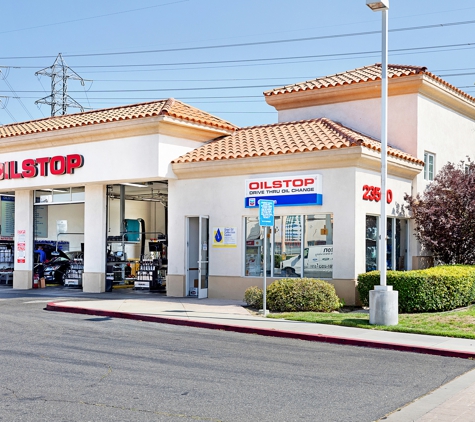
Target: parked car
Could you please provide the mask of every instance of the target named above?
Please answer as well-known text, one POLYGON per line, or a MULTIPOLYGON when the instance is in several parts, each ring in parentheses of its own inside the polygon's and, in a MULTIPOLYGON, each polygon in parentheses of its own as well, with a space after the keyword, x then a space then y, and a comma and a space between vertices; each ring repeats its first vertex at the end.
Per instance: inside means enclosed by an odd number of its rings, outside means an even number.
MULTIPOLYGON (((304 248, 304 277, 327 278, 332 278, 333 262, 333 245, 317 245, 304 248)), ((292 257, 281 262, 281 274, 289 277, 300 277, 302 273, 302 261, 300 253, 298 256, 292 257)))
MULTIPOLYGON (((70 259, 66 253, 60 250, 56 250, 54 246, 47 244, 36 243, 35 250, 41 245, 46 255, 46 259, 43 264, 45 280, 47 284, 55 284, 62 285, 64 276, 70 265, 70 259)), ((35 273, 38 273, 38 266, 40 262, 39 254, 35 252, 34 263, 35 261, 35 273)))

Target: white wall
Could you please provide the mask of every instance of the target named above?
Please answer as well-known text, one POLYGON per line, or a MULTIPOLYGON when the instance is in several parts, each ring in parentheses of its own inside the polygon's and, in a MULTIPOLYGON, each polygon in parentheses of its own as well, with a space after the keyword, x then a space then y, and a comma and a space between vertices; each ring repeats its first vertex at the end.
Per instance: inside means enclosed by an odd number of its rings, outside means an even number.
MULTIPOLYGON (((417 155, 420 159, 424 159, 424 150, 435 154, 435 175, 446 164, 450 162, 457 164, 462 160, 466 161, 467 155, 475 161, 475 121, 436 102, 423 96, 419 96, 418 103, 418 144, 417 155)), ((423 172, 418 175, 413 184, 413 192, 422 192, 430 181, 424 180, 423 172)), ((411 248, 414 252, 413 255, 425 255, 428 253, 422 250, 414 236, 411 236, 411 248)))
MULTIPOLYGON (((467 155, 475 160, 475 121, 465 116, 451 110, 427 98, 420 96, 418 110, 419 115, 418 134, 418 149, 417 153, 419 158, 423 159, 424 151, 432 152, 436 154, 436 173, 449 161, 457 164, 461 160, 466 160, 467 155)), ((419 177, 421 183, 423 180, 422 173, 419 177)))
MULTIPOLYGON (((388 100, 388 144, 423 160, 425 150, 436 154, 435 170, 436 173, 449 161, 457 164, 460 160, 466 160, 467 156, 475 160, 475 121, 436 102, 420 94, 407 94, 409 95, 390 96, 388 100)), ((327 117, 348 127, 378 139, 381 137, 380 126, 380 99, 370 99, 285 110, 279 111, 279 122, 327 117)), ((412 187, 403 182, 404 192, 414 195, 418 192, 423 192, 428 183, 422 172, 413 180, 412 187)), ((409 254, 415 256, 428 254, 421 247, 417 241, 412 230, 413 226, 412 221, 410 225, 409 248, 409 254)), ((357 245, 355 252, 357 262, 363 262, 364 251, 359 249, 362 243, 357 245)), ((364 220, 361 215, 356 221, 357 232, 363 233, 364 220)), ((380 215, 380 208, 374 204, 367 204, 371 214, 380 215)), ((403 195, 399 199, 400 206, 404 205, 403 195)), ((361 267, 357 266, 357 272, 361 272, 361 267)), ((373 183, 381 184, 375 179, 373 183)), ((357 183, 361 185, 362 179, 357 183)))
POLYGON ((162 177, 172 177, 173 175, 170 170, 170 161, 200 145, 201 144, 185 139, 156 134, 152 135, 141 136, 86 143, 80 143, 58 147, 46 148, 1 154, 1 162, 17 161, 19 170, 24 159, 34 159, 42 157, 65 156, 69 154, 80 154, 85 158, 83 167, 75 169, 73 174, 38 176, 31 178, 4 180, 0 180, 0 191, 6 191, 15 189, 69 186, 81 186, 87 184, 123 182, 132 180, 137 181, 156 180, 162 177))
MULTIPOLYGON (((286 122, 319 118, 324 117, 379 140, 381 136, 381 104, 380 99, 368 99, 299 108, 279 111, 278 116, 279 122, 286 122)), ((388 103, 388 144, 413 155, 417 155, 417 123, 418 111, 416 94, 389 96, 388 103)))
POLYGON ((160 134, 158 147, 159 149, 159 167, 158 176, 166 178, 176 178, 171 168, 171 161, 202 145, 203 143, 184 139, 181 139, 167 135, 160 134))
MULTIPOLYGON (((354 251, 356 263, 355 273, 356 275, 366 272, 366 215, 380 216, 381 212, 381 202, 363 200, 363 185, 381 187, 381 176, 377 172, 359 169, 356 173, 356 190, 357 194, 355 199, 356 219, 356 245, 354 251)), ((389 175, 387 182, 387 189, 392 191, 393 197, 391 204, 386 204, 386 211, 387 217, 391 217, 408 218, 408 214, 404 207, 405 203, 404 198, 405 194, 411 192, 411 180, 407 180, 389 175)), ((410 254, 411 250, 406 252, 410 254)))
MULTIPOLYGON (((238 248, 213 248, 210 244, 210 276, 243 276, 244 233, 244 217, 258 216, 258 210, 244 208, 245 180, 269 177, 317 173, 323 176, 323 206, 275 207, 275 215, 285 215, 325 213, 333 213, 334 279, 352 279, 365 270, 365 214, 380 215, 380 204, 362 200, 364 183, 380 186, 380 173, 351 168, 343 168, 287 173, 277 173, 247 176, 249 175, 190 180, 169 180, 169 225, 170 229, 169 244, 169 275, 185 274, 185 251, 186 245, 185 216, 209 215, 210 234, 214 226, 237 227, 238 235, 238 248)), ((390 177, 388 186, 393 192, 393 203, 387 206, 388 215, 401 216, 400 208, 405 192, 410 191, 411 181, 390 177)))
POLYGON ((81 242, 84 242, 84 235, 61 235, 57 238, 57 220, 67 220, 67 231, 71 233, 84 233, 84 203, 79 204, 71 204, 51 205, 47 206, 48 218, 48 235, 47 239, 43 238, 38 238, 37 240, 69 241, 69 250, 74 251, 81 251, 81 242))

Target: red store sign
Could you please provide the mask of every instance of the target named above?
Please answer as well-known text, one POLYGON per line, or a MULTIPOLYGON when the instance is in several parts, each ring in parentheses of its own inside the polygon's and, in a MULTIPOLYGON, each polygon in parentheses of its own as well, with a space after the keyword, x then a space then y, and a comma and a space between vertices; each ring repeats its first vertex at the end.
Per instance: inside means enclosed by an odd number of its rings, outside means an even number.
POLYGON ((38 176, 73 174, 75 169, 82 167, 84 163, 84 156, 77 154, 71 154, 64 156, 44 157, 40 158, 23 160, 19 166, 19 162, 15 161, 0 163, 0 180, 6 180, 26 178, 33 178, 38 176))

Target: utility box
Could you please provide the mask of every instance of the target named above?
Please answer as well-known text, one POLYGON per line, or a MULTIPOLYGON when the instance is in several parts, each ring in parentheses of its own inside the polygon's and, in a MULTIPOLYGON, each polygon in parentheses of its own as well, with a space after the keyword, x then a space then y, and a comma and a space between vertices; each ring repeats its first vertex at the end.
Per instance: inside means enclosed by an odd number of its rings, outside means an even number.
POLYGON ((136 242, 140 241, 140 222, 137 220, 130 219, 126 219, 124 224, 125 232, 126 232, 124 237, 125 241, 136 242))

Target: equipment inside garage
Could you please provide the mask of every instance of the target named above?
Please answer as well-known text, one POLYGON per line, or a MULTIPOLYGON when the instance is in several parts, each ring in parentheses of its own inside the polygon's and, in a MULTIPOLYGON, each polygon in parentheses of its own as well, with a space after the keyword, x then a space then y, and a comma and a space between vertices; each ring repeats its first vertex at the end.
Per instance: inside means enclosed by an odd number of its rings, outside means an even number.
POLYGON ((46 285, 60 285, 73 288, 82 288, 82 276, 84 268, 84 187, 43 188, 35 191, 34 216, 34 231, 35 235, 34 244, 34 276, 33 287, 40 287, 39 279, 44 277, 46 285), (41 262, 39 248, 44 252, 45 262, 41 262))
POLYGON ((160 292, 166 292, 167 254, 167 198, 168 188, 166 180, 157 182, 133 183, 108 186, 108 217, 106 290, 110 291, 113 286, 130 286, 137 290, 160 292))

